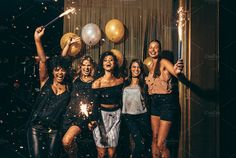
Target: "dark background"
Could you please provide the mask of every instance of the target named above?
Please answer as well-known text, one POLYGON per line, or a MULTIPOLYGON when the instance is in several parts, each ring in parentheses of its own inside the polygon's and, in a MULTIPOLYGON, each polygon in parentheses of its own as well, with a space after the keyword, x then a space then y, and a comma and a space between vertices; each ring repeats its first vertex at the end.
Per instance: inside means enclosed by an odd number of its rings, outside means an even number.
MULTIPOLYGON (((36 27, 47 24, 50 21, 59 15, 64 11, 64 0, 57 0, 2 0, 0 6, 0 98, 0 157, 3 158, 16 158, 29 157, 28 155, 26 139, 26 128, 28 117, 29 116, 36 96, 39 89, 38 80, 38 71, 37 64, 34 59, 34 57, 37 53, 35 47, 33 38, 34 32, 36 27)), ((63 19, 61 18, 46 28, 46 32, 43 38, 43 45, 48 56, 59 53, 60 49, 59 41, 63 33, 63 19)))
POLYGON ((220 35, 219 39, 220 45, 220 73, 219 77, 220 83, 220 157, 225 158, 235 158, 236 156, 235 146, 236 140, 236 124, 235 120, 236 104, 236 97, 235 92, 236 86, 235 82, 236 70, 235 58, 236 42, 236 16, 235 1, 222 0, 220 3, 220 18, 219 31, 220 35))

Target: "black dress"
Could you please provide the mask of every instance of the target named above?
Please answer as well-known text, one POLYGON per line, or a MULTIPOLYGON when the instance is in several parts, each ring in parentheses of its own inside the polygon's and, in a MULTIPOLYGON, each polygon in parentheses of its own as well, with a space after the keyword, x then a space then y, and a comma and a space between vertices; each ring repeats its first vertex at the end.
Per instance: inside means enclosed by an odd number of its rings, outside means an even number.
POLYGON ((63 128, 66 132, 70 126, 75 125, 83 129, 87 128, 88 123, 91 112, 92 114, 94 99, 94 95, 92 89, 92 82, 84 82, 79 78, 78 78, 74 81, 73 85, 73 89, 71 95, 71 99, 66 112, 64 119, 63 126, 63 128), (86 111, 81 110, 82 107, 86 108, 86 111))

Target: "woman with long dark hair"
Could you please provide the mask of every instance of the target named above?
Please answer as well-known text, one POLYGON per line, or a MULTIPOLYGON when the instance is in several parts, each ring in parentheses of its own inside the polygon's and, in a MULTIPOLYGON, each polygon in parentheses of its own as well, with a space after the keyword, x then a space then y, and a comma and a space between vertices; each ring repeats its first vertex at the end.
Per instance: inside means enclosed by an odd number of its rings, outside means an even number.
POLYGON ((118 144, 119 134, 120 128, 120 124, 121 104, 122 96, 123 78, 119 76, 119 71, 118 62, 116 57, 113 53, 108 51, 103 53, 99 61, 98 70, 98 79, 96 79, 92 85, 92 87, 96 94, 95 102, 95 106, 97 113, 97 127, 93 131, 93 135, 96 145, 98 154, 98 158, 103 158, 107 150, 109 158, 114 158, 116 154, 116 148, 118 144))
POLYGON ((168 59, 160 57, 161 48, 161 44, 159 40, 155 40, 150 42, 148 50, 149 55, 152 59, 152 63, 149 68, 149 74, 146 78, 146 82, 148 86, 148 92, 150 96, 151 100, 150 108, 151 116, 151 124, 153 136, 152 139, 152 158, 170 158, 170 152, 167 146, 167 138, 173 122, 179 115, 179 104, 176 95, 176 91, 174 90, 173 77, 178 78, 177 75, 181 72, 183 68, 183 64, 180 59, 174 66, 168 59))
POLYGON ((134 140, 134 148, 131 153, 132 157, 133 158, 137 158, 146 157, 145 152, 147 148, 148 144, 148 138, 150 133, 150 129, 149 118, 147 111, 147 106, 146 102, 147 96, 147 87, 144 80, 145 76, 143 64, 141 60, 137 59, 133 59, 130 64, 129 69, 129 75, 126 81, 125 82, 123 92, 123 101, 122 114, 124 115, 125 121, 130 132, 133 140, 134 140))
POLYGON ((59 158, 59 149, 61 142, 60 133, 62 126, 62 119, 65 112, 70 98, 68 77, 67 78, 68 72, 69 62, 64 58, 59 56, 52 58, 50 64, 46 60, 46 56, 44 50, 42 46, 41 39, 44 34, 45 28, 39 27, 35 30, 34 37, 37 51, 39 58, 39 72, 40 88, 40 92, 35 103, 35 105, 30 118, 28 131, 27 135, 28 141, 28 146, 30 153, 30 157, 39 158, 48 158, 46 157, 55 158, 59 158))

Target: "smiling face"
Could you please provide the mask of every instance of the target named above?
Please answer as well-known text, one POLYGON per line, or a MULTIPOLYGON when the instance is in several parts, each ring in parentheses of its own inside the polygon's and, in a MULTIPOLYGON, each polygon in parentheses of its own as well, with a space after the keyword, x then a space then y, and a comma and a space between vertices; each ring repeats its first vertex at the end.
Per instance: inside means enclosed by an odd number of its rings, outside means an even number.
POLYGON ((112 71, 114 69, 115 63, 113 56, 109 55, 107 56, 105 56, 103 62, 103 67, 105 71, 112 71))
POLYGON ((64 79, 66 74, 66 70, 59 66, 57 68, 56 66, 53 70, 53 73, 54 81, 58 83, 62 83, 64 79))
POLYGON ((158 42, 154 41, 150 43, 149 46, 148 50, 149 56, 155 59, 157 58, 160 50, 160 46, 158 42))
POLYGON ((141 69, 139 64, 137 62, 133 62, 131 66, 131 74, 133 78, 135 78, 139 77, 140 73, 141 73, 141 69))
POLYGON ((91 76, 92 69, 92 65, 90 61, 85 59, 85 61, 84 59, 81 65, 81 75, 84 76, 91 76))

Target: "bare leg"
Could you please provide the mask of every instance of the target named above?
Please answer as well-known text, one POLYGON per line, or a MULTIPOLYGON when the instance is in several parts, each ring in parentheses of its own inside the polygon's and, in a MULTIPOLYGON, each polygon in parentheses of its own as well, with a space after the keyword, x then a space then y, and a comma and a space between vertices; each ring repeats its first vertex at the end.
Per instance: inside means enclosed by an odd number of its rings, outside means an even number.
POLYGON ((157 146, 158 138, 158 133, 160 121, 160 117, 158 116, 151 115, 151 119, 152 135, 153 135, 152 138, 152 158, 158 158, 157 146))
POLYGON ((97 158, 104 158, 105 156, 106 149, 105 148, 97 147, 97 158))
POLYGON ((111 158, 115 158, 116 156, 116 148, 115 147, 112 147, 108 148, 108 157, 111 158))
POLYGON ((77 126, 71 126, 67 131, 63 137, 62 142, 63 145, 65 150, 66 150, 67 153, 69 158, 76 158, 77 156, 77 145, 75 141, 75 137, 80 133, 81 133, 81 129, 77 126))
POLYGON ((166 145, 166 139, 168 135, 171 125, 171 123, 172 122, 168 121, 161 120, 160 123, 160 125, 158 133, 158 140, 157 144, 158 154, 161 155, 161 158, 168 158, 170 157, 170 153, 169 150, 166 145))

